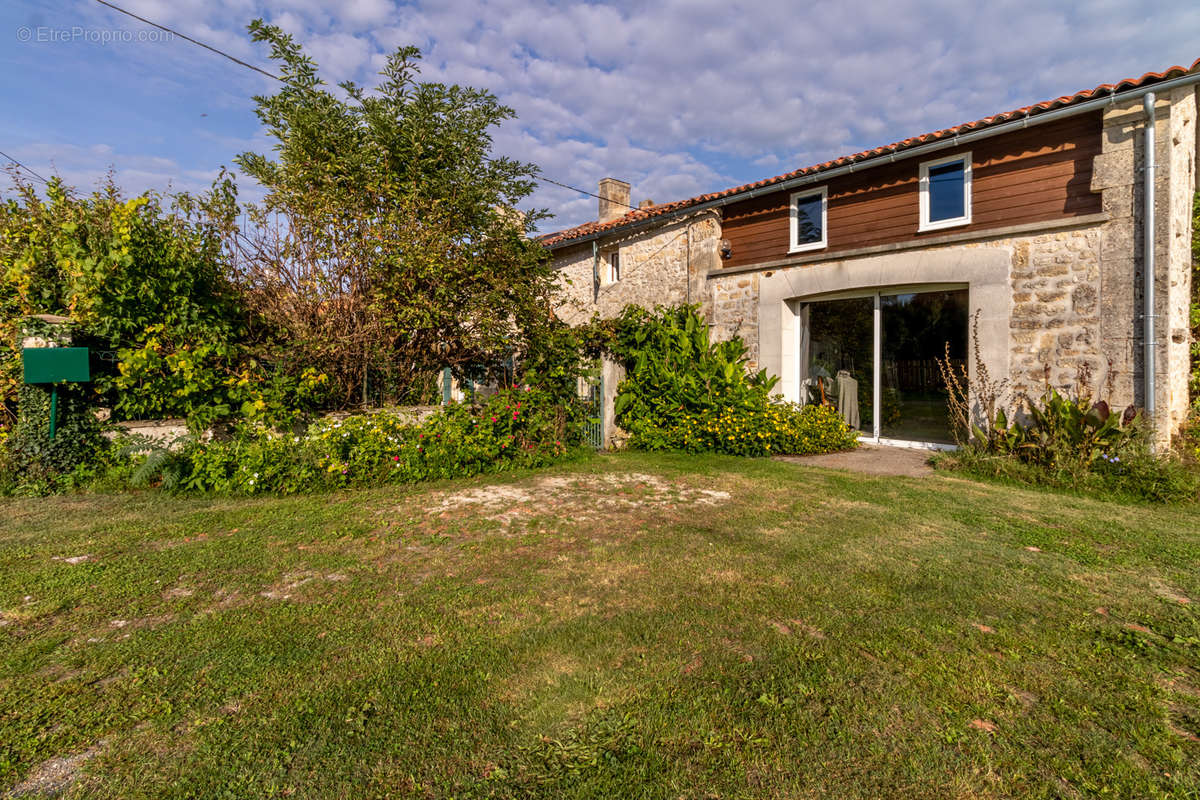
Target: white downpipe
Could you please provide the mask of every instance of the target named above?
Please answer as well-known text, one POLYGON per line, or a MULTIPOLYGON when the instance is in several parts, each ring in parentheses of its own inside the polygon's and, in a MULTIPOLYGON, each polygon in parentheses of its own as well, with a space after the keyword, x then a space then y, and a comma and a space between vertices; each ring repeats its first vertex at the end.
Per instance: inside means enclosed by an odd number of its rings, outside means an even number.
POLYGON ((876 441, 881 438, 882 396, 881 378, 883 373, 882 366, 882 329, 881 296, 877 291, 874 296, 873 331, 873 414, 873 434, 876 441))
POLYGON ((1156 94, 1148 91, 1142 99, 1146 118, 1144 129, 1143 254, 1144 311, 1143 318, 1144 360, 1144 405, 1147 421, 1152 431, 1156 426, 1156 345, 1155 282, 1156 275, 1155 260, 1155 172, 1156 168, 1155 149, 1156 133, 1155 108, 1156 94))

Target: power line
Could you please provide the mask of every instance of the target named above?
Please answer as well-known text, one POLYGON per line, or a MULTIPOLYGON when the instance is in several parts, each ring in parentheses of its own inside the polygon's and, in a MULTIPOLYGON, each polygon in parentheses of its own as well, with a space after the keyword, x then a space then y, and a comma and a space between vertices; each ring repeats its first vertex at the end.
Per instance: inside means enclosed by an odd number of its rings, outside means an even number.
POLYGON ((632 209, 637 210, 637 206, 607 198, 591 192, 548 178, 543 177, 538 179, 539 181, 553 184, 586 195, 632 209))
POLYGON ((34 170, 16 159, 1 151, 0 150, 0 155, 7 159, 14 164, 34 176, 44 184, 49 184, 49 181, 34 170))
MULTIPOLYGON (((160 24, 128 11, 106 0, 95 0, 100 4, 125 15, 178 37, 268 77, 284 83, 283 78, 240 59, 226 52, 160 24)), ((542 177, 539 181, 549 183, 583 194, 600 199, 604 199, 615 204, 636 210, 636 206, 602 197, 594 193, 547 178, 542 177)))
POLYGON ((152 21, 133 13, 105 0, 95 0, 100 4, 125 15, 178 37, 230 60, 240 65, 255 71, 267 77, 283 82, 283 78, 238 58, 226 52, 160 24, 152 21))

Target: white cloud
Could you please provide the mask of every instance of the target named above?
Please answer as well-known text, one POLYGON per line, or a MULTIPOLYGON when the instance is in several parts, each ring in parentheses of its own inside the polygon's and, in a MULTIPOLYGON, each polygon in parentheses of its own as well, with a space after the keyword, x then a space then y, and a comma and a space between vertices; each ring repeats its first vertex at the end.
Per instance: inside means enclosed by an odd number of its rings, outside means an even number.
MULTIPOLYGON (((725 0, 685 0, 561 3, 550 0, 340 0, 126 0, 132 11, 166 23, 257 64, 267 64, 266 50, 247 41, 244 24, 260 14, 298 35, 331 83, 348 77, 371 86, 385 54, 402 43, 424 49, 423 77, 489 88, 520 115, 495 136, 499 152, 540 164, 546 175, 594 192, 597 179, 610 174, 633 182, 635 195, 663 202, 698 192, 715 190, 1179 62, 1189 63, 1200 55, 1193 38, 1200 25, 1200 5, 1183 0, 1134 7, 1121 0, 1086 0, 1069 7, 1030 0, 997 0, 984 4, 944 0, 877 0, 800 4, 787 0, 730 3, 725 0)), ((546 185, 531 200, 559 213, 555 224, 570 225, 595 217, 595 200, 546 185)), ((181 41, 131 55, 147 64, 168 57, 211 75, 213 56, 181 41)), ((247 73, 213 91, 232 106, 266 81, 247 73)), ((188 72, 155 76, 163 91, 190 92, 188 72)), ((113 14, 81 0, 79 7, 93 22, 113 23, 113 14)))

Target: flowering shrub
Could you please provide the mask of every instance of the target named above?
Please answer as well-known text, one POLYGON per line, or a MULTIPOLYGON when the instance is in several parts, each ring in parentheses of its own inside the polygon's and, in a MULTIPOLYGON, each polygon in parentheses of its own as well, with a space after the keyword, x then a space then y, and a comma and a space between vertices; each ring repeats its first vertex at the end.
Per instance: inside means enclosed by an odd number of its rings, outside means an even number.
POLYGON ((180 486, 187 490, 239 493, 293 493, 321 488, 412 482, 550 465, 566 456, 578 441, 577 426, 569 425, 567 411, 543 390, 511 390, 499 392, 477 407, 462 405, 445 406, 417 425, 386 412, 315 422, 304 435, 284 434, 262 427, 244 428, 230 440, 192 443, 179 457, 185 462, 180 486))
POLYGON ((856 435, 832 406, 800 406, 790 403, 771 404, 762 410, 716 409, 685 415, 658 436, 647 436, 644 430, 633 445, 645 449, 669 449, 694 453, 712 452, 744 456, 763 456, 779 454, 797 455, 823 453, 854 448, 857 443, 856 435))

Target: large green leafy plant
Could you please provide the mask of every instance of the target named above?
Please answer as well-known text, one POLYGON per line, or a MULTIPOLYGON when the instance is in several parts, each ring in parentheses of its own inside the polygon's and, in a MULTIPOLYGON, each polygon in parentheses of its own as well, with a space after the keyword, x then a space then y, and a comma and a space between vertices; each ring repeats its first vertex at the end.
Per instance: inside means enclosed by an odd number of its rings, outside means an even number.
POLYGON ((636 306, 627 306, 616 321, 611 351, 625 364, 627 377, 620 385, 615 403, 616 422, 635 436, 650 428, 665 428, 689 414, 716 408, 760 410, 768 406, 770 391, 778 381, 763 370, 749 372, 746 368, 748 350, 741 340, 712 341, 707 327, 694 306, 658 307, 652 311, 636 306))
POLYGON ((748 370, 748 350, 740 338, 713 342, 708 328, 694 306, 658 307, 652 311, 629 305, 614 323, 608 348, 626 366, 626 378, 620 383, 615 403, 616 423, 629 432, 632 447, 654 450, 664 449, 751 455, 828 452, 856 446, 856 436, 831 408, 803 408, 773 399, 771 393, 778 380, 763 370, 748 370))
POLYGON ((975 440, 982 446, 1002 454, 1012 454, 1026 462, 1053 468, 1068 466, 1085 467, 1099 460, 1117 458, 1138 433, 1136 423, 1139 417, 1132 405, 1121 414, 1113 413, 1106 401, 1093 402, 1086 398, 1072 399, 1049 387, 1041 400, 1028 403, 1028 421, 1010 421, 1003 409, 999 410, 989 432, 974 428, 975 440))

